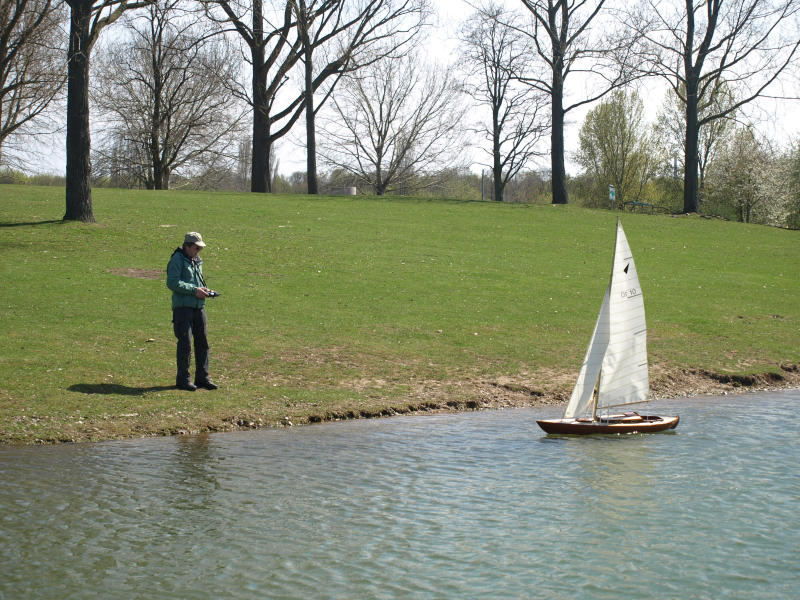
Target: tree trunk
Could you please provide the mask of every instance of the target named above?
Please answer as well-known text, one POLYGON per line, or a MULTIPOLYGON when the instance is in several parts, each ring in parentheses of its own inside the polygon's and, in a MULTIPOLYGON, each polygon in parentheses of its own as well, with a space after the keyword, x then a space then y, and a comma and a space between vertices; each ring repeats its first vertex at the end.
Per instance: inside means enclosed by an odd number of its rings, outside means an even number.
POLYGON ((684 213, 699 213, 698 190, 698 141, 699 137, 698 122, 698 84, 697 79, 690 71, 687 77, 686 117, 686 129, 684 185, 684 213))
POLYGON ((163 189, 163 163, 161 159, 159 148, 159 143, 155 135, 151 141, 151 157, 153 177, 151 182, 153 182, 152 189, 158 190, 163 189))
POLYGON ((494 180, 493 184, 494 190, 494 200, 498 202, 504 202, 504 191, 502 167, 499 158, 500 160, 499 154, 497 154, 494 159, 493 172, 493 176, 494 180))
POLYGON ((551 168, 552 204, 568 204, 564 153, 565 149, 564 138, 563 81, 561 75, 563 71, 559 60, 553 68, 553 81, 551 103, 551 118, 552 122, 551 139, 551 168))
POLYGON ((269 131, 269 125, 268 120, 258 106, 255 106, 254 113, 252 139, 251 187, 251 192, 264 193, 271 191, 271 180, 269 166, 269 154, 270 150, 269 131))
POLYGON ((687 1, 687 27, 685 45, 682 55, 686 86, 686 126, 684 168, 684 213, 699 213, 698 198, 698 146, 699 142, 698 121, 698 97, 699 75, 701 71, 703 62, 702 57, 703 51, 699 52, 697 66, 693 65, 695 29, 694 13, 690 9, 691 5, 687 1))
POLYGON ((504 187, 503 184, 500 141, 500 129, 498 112, 500 107, 496 104, 493 108, 493 174, 494 201, 503 202, 504 187))
POLYGON ((73 220, 85 222, 95 222, 92 206, 91 183, 89 108, 89 58, 91 49, 90 36, 90 26, 92 6, 92 0, 81 0, 70 3, 71 11, 70 36, 68 54, 66 157, 66 211, 63 220, 73 220))
POLYGON ((271 181, 269 167, 269 155, 270 149, 267 89, 267 71, 265 67, 265 57, 263 33, 263 5, 261 0, 253 0, 253 24, 254 42, 251 46, 252 68, 253 116, 251 170, 251 192, 262 193, 271 191, 271 181))
POLYGON ((376 167, 376 174, 375 183, 374 187, 376 195, 380 196, 384 194, 386 189, 386 185, 383 180, 381 166, 380 168, 380 162, 376 167))
POLYGON ((306 132, 307 142, 307 194, 318 194, 318 185, 316 151, 315 121, 314 106, 313 75, 313 58, 311 45, 307 30, 304 33, 305 59, 304 65, 305 77, 305 90, 304 88, 305 102, 306 132))
POLYGON ((164 162, 162 159, 162 150, 160 141, 161 109, 161 77, 158 66, 153 60, 154 76, 152 122, 150 136, 150 160, 152 165, 153 177, 153 189, 162 190, 163 180, 164 162))
POLYGON ((169 190, 169 182, 170 174, 169 167, 164 165, 162 161, 158 176, 155 178, 155 182, 154 189, 159 190, 169 190))

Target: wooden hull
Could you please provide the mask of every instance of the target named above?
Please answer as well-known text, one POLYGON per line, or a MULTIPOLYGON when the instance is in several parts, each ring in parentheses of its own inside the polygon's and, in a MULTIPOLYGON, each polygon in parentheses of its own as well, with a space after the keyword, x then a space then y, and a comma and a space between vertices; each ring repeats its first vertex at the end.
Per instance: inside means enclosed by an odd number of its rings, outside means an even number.
POLYGON ((537 420, 538 425, 549 434, 567 434, 572 435, 603 434, 654 433, 676 428, 679 422, 679 416, 636 415, 635 417, 629 416, 612 417, 593 421, 586 419, 565 419, 537 420))

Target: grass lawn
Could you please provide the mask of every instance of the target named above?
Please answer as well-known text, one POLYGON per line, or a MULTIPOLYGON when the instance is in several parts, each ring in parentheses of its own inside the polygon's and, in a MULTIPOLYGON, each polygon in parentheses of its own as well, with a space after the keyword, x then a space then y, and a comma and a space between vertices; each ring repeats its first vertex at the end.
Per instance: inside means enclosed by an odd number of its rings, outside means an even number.
MULTIPOLYGON (((435 406, 481 406, 496 389, 532 399, 564 398, 578 372, 607 283, 617 214, 579 208, 356 197, 310 197, 168 191, 93 190, 96 224, 63 223, 64 189, 0 185, 0 356, 0 442, 85 440, 304 422, 351 416, 385 414, 435 406), (212 377, 221 387, 217 392, 173 390, 175 343, 164 270, 171 253, 189 229, 201 232, 208 245, 202 254, 208 284, 223 295, 207 302, 212 377)), ((800 361, 800 232, 698 218, 623 214, 622 221, 637 263, 647 309, 649 354, 654 387, 662 380, 678 381, 687 372, 710 372, 720 379, 766 373, 783 374, 800 361)))

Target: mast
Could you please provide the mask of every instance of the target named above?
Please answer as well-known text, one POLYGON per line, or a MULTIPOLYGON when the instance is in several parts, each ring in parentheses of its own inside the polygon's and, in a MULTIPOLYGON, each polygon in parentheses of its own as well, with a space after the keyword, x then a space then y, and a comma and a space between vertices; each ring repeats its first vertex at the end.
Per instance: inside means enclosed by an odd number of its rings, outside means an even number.
MULTIPOLYGON (((614 266, 616 261, 617 245, 620 227, 620 219, 618 216, 617 221, 617 226, 615 229, 614 249, 612 253, 609 275, 608 291, 610 292, 613 284, 614 274, 614 266)), ((603 375, 603 369, 601 364, 598 374, 593 395, 592 417, 592 421, 597 421, 597 409, 599 402, 600 383, 603 375)))
MULTIPOLYGON (((617 243, 619 237, 620 225, 620 218, 618 217, 615 232, 614 249, 612 253, 607 293, 610 293, 612 287, 614 276, 614 266, 616 261, 617 243)), ((592 405, 592 421, 597 421, 597 409, 599 401, 599 394, 600 382, 602 379, 603 373, 602 364, 599 369, 593 392, 592 405)))

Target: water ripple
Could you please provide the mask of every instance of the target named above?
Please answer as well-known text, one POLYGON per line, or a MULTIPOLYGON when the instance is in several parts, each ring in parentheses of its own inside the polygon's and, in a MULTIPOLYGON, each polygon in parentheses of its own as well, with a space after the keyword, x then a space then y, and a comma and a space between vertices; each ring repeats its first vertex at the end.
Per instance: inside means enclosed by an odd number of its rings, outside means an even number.
POLYGON ((0 449, 0 598, 142 598, 146 597, 312 599, 373 598, 589 598, 774 599, 800 596, 797 510, 800 497, 797 411, 800 391, 764 395, 661 402, 659 409, 681 413, 681 426, 670 434, 576 438, 544 436, 534 423, 553 409, 504 411, 328 424, 298 429, 46 448, 0 449))

